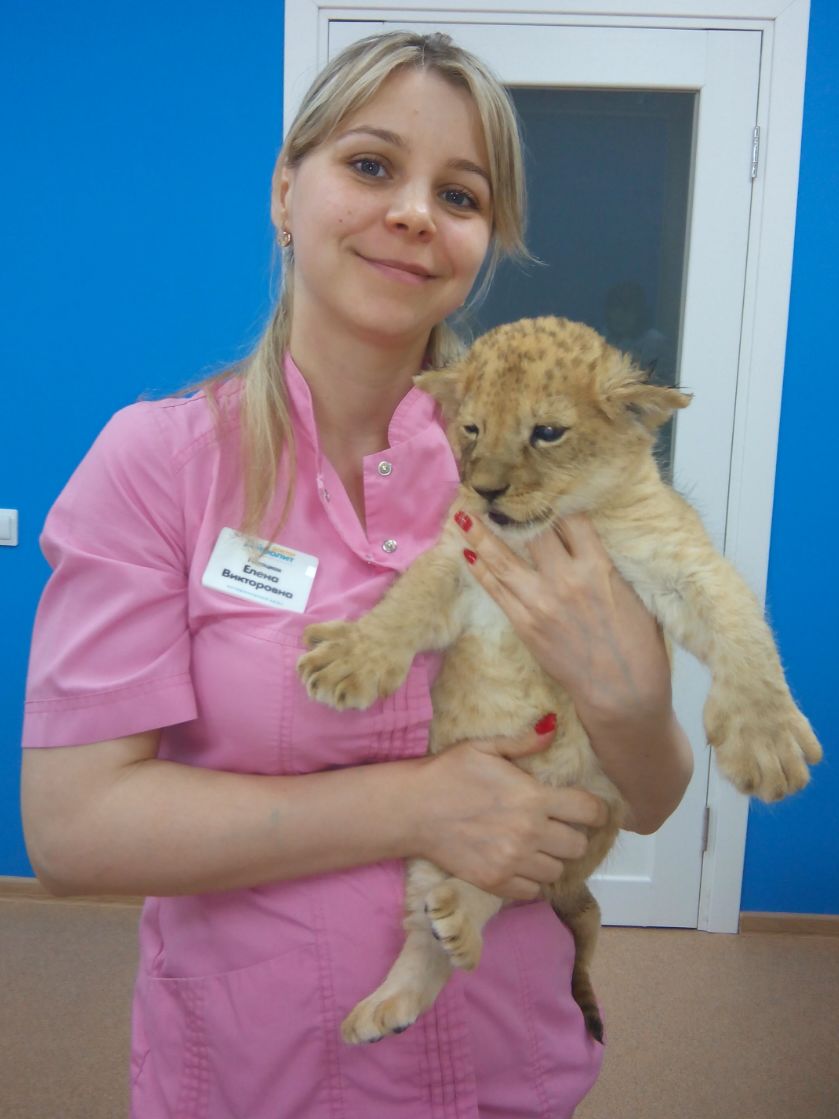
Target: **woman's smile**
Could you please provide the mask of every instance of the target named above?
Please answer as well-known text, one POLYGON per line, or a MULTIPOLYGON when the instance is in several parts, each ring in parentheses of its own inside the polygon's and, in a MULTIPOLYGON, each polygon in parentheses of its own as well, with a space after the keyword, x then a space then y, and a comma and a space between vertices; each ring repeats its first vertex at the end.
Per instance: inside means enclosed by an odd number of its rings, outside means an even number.
POLYGON ((412 286, 422 286, 436 277, 422 265, 388 259, 381 259, 358 253, 359 257, 387 279, 412 286))

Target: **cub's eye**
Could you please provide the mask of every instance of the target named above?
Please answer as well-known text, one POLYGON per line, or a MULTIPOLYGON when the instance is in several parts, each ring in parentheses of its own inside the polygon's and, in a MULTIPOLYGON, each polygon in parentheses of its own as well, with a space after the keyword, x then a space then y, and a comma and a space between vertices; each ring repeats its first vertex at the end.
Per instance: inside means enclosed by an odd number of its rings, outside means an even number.
POLYGON ((476 437, 479 433, 479 429, 477 425, 473 424, 468 424, 463 426, 463 432, 471 437, 476 437))
POLYGON ((536 425, 532 430, 530 438, 530 443, 533 447, 540 443, 555 443, 559 441, 568 429, 561 426, 552 426, 536 425))

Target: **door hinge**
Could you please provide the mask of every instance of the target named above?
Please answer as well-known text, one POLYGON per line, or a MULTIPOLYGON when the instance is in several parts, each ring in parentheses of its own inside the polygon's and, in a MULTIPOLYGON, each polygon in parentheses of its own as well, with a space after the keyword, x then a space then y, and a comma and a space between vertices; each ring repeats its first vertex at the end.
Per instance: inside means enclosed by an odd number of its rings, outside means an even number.
POLYGON ((710 807, 706 804, 704 812, 702 827, 701 852, 703 855, 708 851, 709 844, 710 824, 710 807))
POLYGON ((760 126, 756 125, 753 129, 752 133, 751 152, 750 177, 753 181, 757 176, 760 148, 760 126))

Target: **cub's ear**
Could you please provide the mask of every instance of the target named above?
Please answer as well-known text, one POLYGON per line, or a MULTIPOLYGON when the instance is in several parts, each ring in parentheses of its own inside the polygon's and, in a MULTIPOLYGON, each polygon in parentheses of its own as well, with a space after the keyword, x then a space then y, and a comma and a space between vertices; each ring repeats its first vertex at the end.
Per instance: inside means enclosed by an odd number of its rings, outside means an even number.
POLYGON ((632 364, 625 355, 621 355, 600 379, 600 404, 604 412, 613 420, 628 414, 636 418, 651 432, 667 421, 675 410, 687 407, 692 399, 692 394, 684 393, 674 387, 659 386, 648 382, 644 373, 632 364))
POLYGON ((428 393, 441 405, 444 415, 448 418, 455 414, 464 395, 467 372, 467 363, 463 360, 441 369, 431 369, 415 376, 414 383, 417 387, 428 393))

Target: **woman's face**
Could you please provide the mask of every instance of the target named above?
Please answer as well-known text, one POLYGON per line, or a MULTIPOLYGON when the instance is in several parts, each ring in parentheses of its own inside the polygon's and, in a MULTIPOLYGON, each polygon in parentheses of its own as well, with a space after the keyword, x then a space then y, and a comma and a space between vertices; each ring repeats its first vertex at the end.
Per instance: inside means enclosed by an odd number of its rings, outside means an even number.
POLYGON ((470 96, 433 72, 407 68, 392 75, 362 108, 345 119, 329 140, 309 153, 295 168, 282 168, 276 178, 272 209, 275 223, 292 233, 294 248, 294 304, 292 328, 343 330, 369 341, 424 346, 431 328, 465 302, 488 248, 492 225, 492 202, 486 149, 477 110, 470 96))

